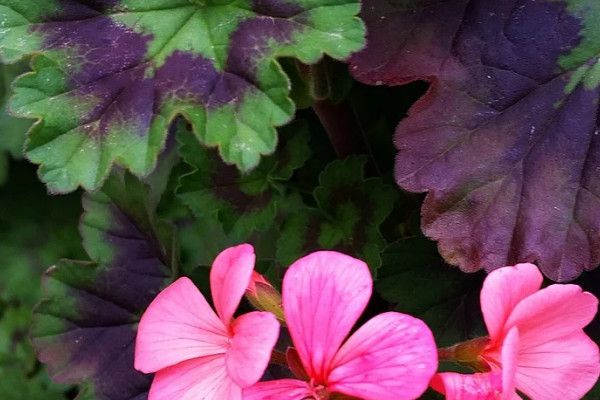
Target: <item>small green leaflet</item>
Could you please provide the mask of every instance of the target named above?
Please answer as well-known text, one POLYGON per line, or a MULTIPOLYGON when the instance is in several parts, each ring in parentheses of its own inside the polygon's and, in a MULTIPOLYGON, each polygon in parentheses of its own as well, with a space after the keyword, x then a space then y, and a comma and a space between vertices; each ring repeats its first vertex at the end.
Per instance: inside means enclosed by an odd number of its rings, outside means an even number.
POLYGON ((286 192, 284 185, 285 181, 289 180, 295 170, 303 165, 310 155, 308 144, 309 136, 307 126, 300 121, 281 129, 281 143, 275 155, 264 158, 258 167, 249 174, 241 174, 235 167, 225 164, 218 156, 214 150, 199 145, 188 132, 180 132, 181 152, 186 162, 195 170, 182 178, 177 194, 197 218, 204 219, 218 218, 229 235, 240 240, 247 240, 250 234, 256 231, 264 231, 273 225, 277 213, 278 207, 286 192))
POLYGON ((333 161, 321 174, 319 180, 320 185, 315 190, 313 196, 317 207, 308 207, 301 204, 289 205, 288 216, 285 221, 277 245, 277 258, 284 265, 288 265, 298 257, 315 250, 324 248, 342 251, 366 261, 374 274, 381 264, 380 253, 386 247, 386 242, 379 231, 379 227, 391 212, 398 193, 393 186, 384 184, 382 178, 364 178, 364 168, 367 158, 360 156, 353 156, 341 161, 333 161))

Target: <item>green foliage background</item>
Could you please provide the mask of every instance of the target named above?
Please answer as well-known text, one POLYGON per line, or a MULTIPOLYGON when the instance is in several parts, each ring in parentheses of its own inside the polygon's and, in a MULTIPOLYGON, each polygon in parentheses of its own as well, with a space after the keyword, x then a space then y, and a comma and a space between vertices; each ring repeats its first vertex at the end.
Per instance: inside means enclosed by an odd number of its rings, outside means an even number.
POLYGON ((9 161, 10 177, 0 189, 0 272, 2 278, 0 282, 0 377, 0 398, 8 400, 55 400, 67 399, 70 388, 53 384, 49 379, 43 366, 37 361, 28 337, 33 308, 41 296, 41 278, 44 270, 62 258, 77 258, 83 256, 77 226, 81 208, 78 194, 61 197, 52 197, 47 195, 44 187, 37 179, 34 168, 24 162, 9 161))

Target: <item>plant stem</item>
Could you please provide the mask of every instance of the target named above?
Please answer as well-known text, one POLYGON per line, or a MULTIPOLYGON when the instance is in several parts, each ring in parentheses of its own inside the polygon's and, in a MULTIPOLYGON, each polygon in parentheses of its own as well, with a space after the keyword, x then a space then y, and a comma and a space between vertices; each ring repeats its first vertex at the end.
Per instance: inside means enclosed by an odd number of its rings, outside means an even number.
POLYGON ((271 356, 270 363, 285 366, 287 366, 287 361, 286 354, 278 350, 274 349, 272 352, 271 356))
POLYGON ((342 159, 353 154, 361 154, 365 153, 366 145, 363 135, 356 117, 346 101, 336 104, 327 99, 322 100, 314 100, 313 109, 321 122, 338 157, 342 159))

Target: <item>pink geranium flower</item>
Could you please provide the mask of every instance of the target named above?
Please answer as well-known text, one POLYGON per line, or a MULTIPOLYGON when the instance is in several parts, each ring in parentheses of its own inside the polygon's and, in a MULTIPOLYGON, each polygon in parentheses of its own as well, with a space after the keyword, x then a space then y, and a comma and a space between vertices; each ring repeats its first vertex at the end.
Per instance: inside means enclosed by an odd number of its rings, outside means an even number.
POLYGON ((578 285, 553 285, 540 290, 543 278, 537 267, 531 264, 520 264, 513 267, 501 268, 489 274, 484 283, 481 295, 481 305, 490 341, 479 341, 482 346, 474 346, 475 341, 455 346, 453 352, 472 353, 472 363, 482 365, 490 371, 469 375, 454 373, 439 373, 432 382, 432 387, 447 396, 449 400, 473 400, 520 399, 517 389, 533 400, 578 400, 596 383, 600 372, 600 362, 598 346, 581 330, 595 317, 598 301, 592 294, 582 291, 578 285))
POLYGON ((349 333, 366 307, 372 293, 372 279, 367 265, 361 261, 336 252, 320 251, 309 255, 297 261, 288 269, 283 282, 283 305, 286 322, 305 373, 309 377, 307 381, 291 379, 261 382, 244 391, 244 400, 274 400, 329 399, 331 394, 336 393, 368 400, 415 399, 425 391, 437 367, 437 352, 432 333, 422 321, 396 312, 388 312, 372 318, 348 338, 349 333))
POLYGON ((135 368, 145 373, 156 373, 149 395, 149 400, 238 400, 242 398, 242 389, 252 385, 260 379, 269 362, 272 350, 278 338, 280 324, 270 312, 250 312, 233 320, 233 315, 249 284, 255 261, 253 248, 246 244, 227 249, 218 255, 213 264, 210 276, 211 291, 217 314, 213 311, 203 296, 189 279, 181 278, 162 291, 150 305, 142 317, 138 330, 135 353, 135 368))

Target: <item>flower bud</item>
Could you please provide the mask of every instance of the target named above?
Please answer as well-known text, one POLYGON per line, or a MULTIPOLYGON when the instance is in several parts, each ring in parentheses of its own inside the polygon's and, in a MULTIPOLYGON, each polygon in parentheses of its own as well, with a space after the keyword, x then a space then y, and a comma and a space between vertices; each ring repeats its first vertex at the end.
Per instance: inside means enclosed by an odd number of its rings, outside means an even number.
POLYGON ((439 349, 438 352, 438 357, 440 361, 448 361, 460 363, 469 366, 478 371, 484 372, 490 369, 481 357, 482 353, 485 351, 491 340, 487 337, 478 338, 459 343, 453 346, 439 349))
POLYGON ((264 276, 254 271, 251 278, 249 285, 246 291, 246 296, 249 301, 257 310, 270 312, 273 313, 278 320, 283 323, 284 321, 284 316, 282 306, 282 297, 278 290, 273 287, 266 279, 264 276))

